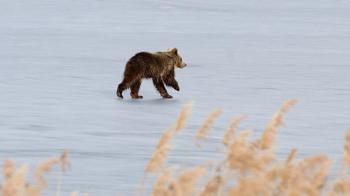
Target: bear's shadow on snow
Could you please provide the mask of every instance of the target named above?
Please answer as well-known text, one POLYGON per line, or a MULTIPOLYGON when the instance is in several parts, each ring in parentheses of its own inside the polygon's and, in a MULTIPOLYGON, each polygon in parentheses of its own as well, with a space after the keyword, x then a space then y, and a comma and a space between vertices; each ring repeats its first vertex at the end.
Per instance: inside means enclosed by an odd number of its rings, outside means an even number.
POLYGON ((132 104, 136 104, 140 105, 151 104, 157 105, 168 104, 177 104, 181 103, 181 101, 175 98, 170 99, 158 98, 153 98, 146 99, 148 98, 138 99, 126 98, 120 99, 122 98, 116 98, 116 100, 122 102, 132 104))

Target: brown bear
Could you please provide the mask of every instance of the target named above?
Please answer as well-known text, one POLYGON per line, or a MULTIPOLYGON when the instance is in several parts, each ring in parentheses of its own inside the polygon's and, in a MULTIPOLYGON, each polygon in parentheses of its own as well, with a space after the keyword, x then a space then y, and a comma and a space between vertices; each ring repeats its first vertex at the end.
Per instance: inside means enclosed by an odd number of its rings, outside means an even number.
POLYGON ((132 92, 130 94, 133 99, 139 99, 144 97, 138 94, 142 78, 152 78, 155 87, 163 98, 173 98, 168 93, 164 85, 164 83, 168 86, 172 87, 179 92, 180 89, 178 83, 175 79, 175 67, 182 68, 188 65, 182 62, 182 57, 178 54, 178 50, 174 48, 164 52, 157 52, 153 53, 147 52, 140 52, 130 58, 125 67, 124 75, 124 79, 118 86, 116 93, 118 97, 123 98, 122 92, 130 87, 132 92))

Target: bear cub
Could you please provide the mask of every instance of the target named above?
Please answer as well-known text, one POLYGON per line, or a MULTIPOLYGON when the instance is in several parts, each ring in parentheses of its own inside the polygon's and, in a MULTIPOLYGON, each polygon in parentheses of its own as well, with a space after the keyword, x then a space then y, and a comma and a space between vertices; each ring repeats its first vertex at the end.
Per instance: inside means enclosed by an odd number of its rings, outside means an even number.
POLYGON ((175 79, 175 67, 179 68, 183 68, 187 65, 182 61, 182 57, 178 54, 178 50, 174 48, 164 52, 157 52, 153 53, 147 52, 140 52, 135 55, 129 59, 125 67, 124 78, 118 86, 116 93, 118 97, 123 98, 122 92, 130 87, 131 91, 130 94, 133 99, 139 99, 143 98, 139 93, 138 95, 142 79, 147 78, 147 79, 151 78, 155 87, 163 98, 173 98, 168 93, 164 85, 164 83, 168 86, 172 87, 179 92, 180 89, 178 83, 175 79))

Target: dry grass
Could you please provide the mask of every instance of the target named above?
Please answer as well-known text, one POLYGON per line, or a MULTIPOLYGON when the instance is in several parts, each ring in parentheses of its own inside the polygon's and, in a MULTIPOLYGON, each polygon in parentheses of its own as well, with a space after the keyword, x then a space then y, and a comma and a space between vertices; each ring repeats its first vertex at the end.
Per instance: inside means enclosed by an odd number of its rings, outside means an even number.
POLYGON ((297 103, 297 100, 293 99, 285 102, 282 107, 278 110, 272 119, 268 124, 261 138, 260 144, 262 149, 267 149, 272 147, 275 142, 275 138, 277 134, 278 130, 283 123, 284 119, 284 115, 289 109, 289 108, 297 103))
POLYGON ((65 151, 61 156, 55 157, 50 158, 38 164, 38 165, 34 172, 35 182, 32 183, 28 181, 27 177, 28 169, 28 165, 24 164, 17 168, 14 161, 8 160, 4 162, 3 168, 4 180, 1 184, 0 191, 2 196, 40 196, 46 187, 47 187, 48 183, 45 177, 46 173, 50 172, 53 166, 57 165, 61 166, 63 172, 69 165, 68 153, 69 152, 65 151))
POLYGON ((209 132, 215 121, 223 112, 223 110, 221 109, 216 109, 211 113, 203 123, 201 127, 198 130, 196 135, 196 139, 199 140, 203 140, 209 133, 209 132))
MULTIPOLYGON (((213 160, 208 163, 200 163, 189 168, 184 168, 169 164, 167 160, 171 147, 171 142, 174 137, 185 129, 189 117, 192 111, 192 104, 185 105, 176 122, 162 135, 150 160, 145 168, 145 176, 154 177, 154 184, 145 181, 147 191, 141 190, 138 195, 150 194, 154 196, 301 196, 317 196, 322 195, 327 196, 350 195, 350 179, 348 175, 350 163, 350 129, 347 133, 342 164, 338 176, 332 180, 329 174, 332 161, 324 154, 306 157, 297 159, 297 149, 292 149, 288 156, 281 160, 276 156, 275 149, 278 132, 283 124, 285 113, 298 102, 293 99, 285 102, 272 118, 259 138, 254 140, 248 138, 254 131, 249 129, 238 131, 238 126, 245 117, 241 116, 232 120, 225 131, 222 141, 223 152, 217 152, 222 155, 220 160, 213 160)), ((35 181, 30 183, 27 179, 28 165, 16 167, 15 162, 10 160, 5 161, 3 165, 3 181, 0 185, 0 196, 41 196, 48 184, 45 175, 56 165, 61 166, 63 172, 69 166, 68 153, 64 152, 61 156, 51 158, 38 164, 34 172, 35 181)), ((215 110, 207 118, 196 134, 196 142, 209 136, 212 127, 216 119, 222 114, 222 110, 215 110)), ((78 192, 72 192, 70 196, 79 196, 78 192)), ((142 180, 152 180, 146 177, 142 180)), ((58 190, 56 195, 60 195, 58 190)))
POLYGON ((180 132, 181 131, 185 128, 186 124, 186 123, 191 115, 192 113, 192 111, 193 103, 189 103, 184 105, 180 114, 177 120, 176 125, 176 132, 180 132))
POLYGON ((227 130, 226 131, 226 132, 223 138, 223 144, 227 146, 230 145, 230 141, 231 143, 234 139, 235 134, 237 130, 238 126, 241 122, 243 120, 247 117, 243 116, 239 116, 239 117, 232 119, 227 130))
MULTIPOLYGON (((346 143, 344 147, 344 158, 340 175, 334 180, 329 180, 329 174, 330 168, 333 162, 324 154, 307 157, 297 160, 297 149, 292 149, 286 159, 282 160, 278 159, 275 152, 276 140, 279 130, 283 124, 285 114, 291 107, 297 103, 297 100, 293 99, 285 102, 268 123, 261 137, 255 140, 250 140, 249 137, 254 130, 247 129, 237 132, 239 124, 245 117, 241 116, 232 120, 224 134, 222 142, 226 150, 222 154, 222 160, 215 160, 212 165, 203 166, 202 162, 190 169, 182 168, 175 170, 173 166, 167 163, 166 156, 161 156, 151 171, 146 169, 146 171, 157 175, 155 184, 151 188, 152 195, 157 196, 229 196, 291 196, 308 195, 312 196, 327 195, 331 196, 340 195, 350 195, 350 179, 347 174, 350 163, 350 129, 346 137, 346 143)), ((196 142, 208 137, 211 128, 216 120, 221 114, 223 110, 216 110, 211 113, 207 119, 199 129, 196 135, 196 142)), ((174 128, 172 132, 166 131, 162 138, 160 143, 157 148, 155 154, 165 146, 169 146, 170 139, 163 138, 172 138, 176 132, 174 128)), ((189 107, 185 107, 187 111, 182 111, 178 120, 174 127, 183 127, 187 117, 183 114, 190 114, 189 107), (177 124, 181 121, 181 125, 177 124)), ((153 156, 150 162, 154 162, 155 156, 153 156)))
POLYGON ((145 169, 145 172, 151 173, 156 171, 161 168, 161 166, 165 164, 166 160, 167 157, 171 147, 170 143, 172 138, 175 133, 180 133, 185 127, 186 123, 190 116, 192 112, 192 108, 193 104, 189 102, 189 104, 184 105, 176 122, 176 123, 166 130, 163 135, 162 135, 154 153, 151 159, 148 163, 145 169))
POLYGON ((176 131, 175 126, 171 126, 161 137, 156 149, 151 159, 147 165, 145 169, 145 172, 155 172, 161 168, 161 166, 165 164, 166 160, 167 157, 171 147, 170 142, 175 132, 176 131))

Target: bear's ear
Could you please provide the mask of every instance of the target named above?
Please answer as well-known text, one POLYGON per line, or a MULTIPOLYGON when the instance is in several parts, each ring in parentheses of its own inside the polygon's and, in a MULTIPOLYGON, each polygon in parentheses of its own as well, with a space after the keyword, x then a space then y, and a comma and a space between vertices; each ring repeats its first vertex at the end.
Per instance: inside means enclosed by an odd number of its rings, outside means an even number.
POLYGON ((176 55, 177 55, 177 48, 173 48, 169 51, 171 52, 176 55))

